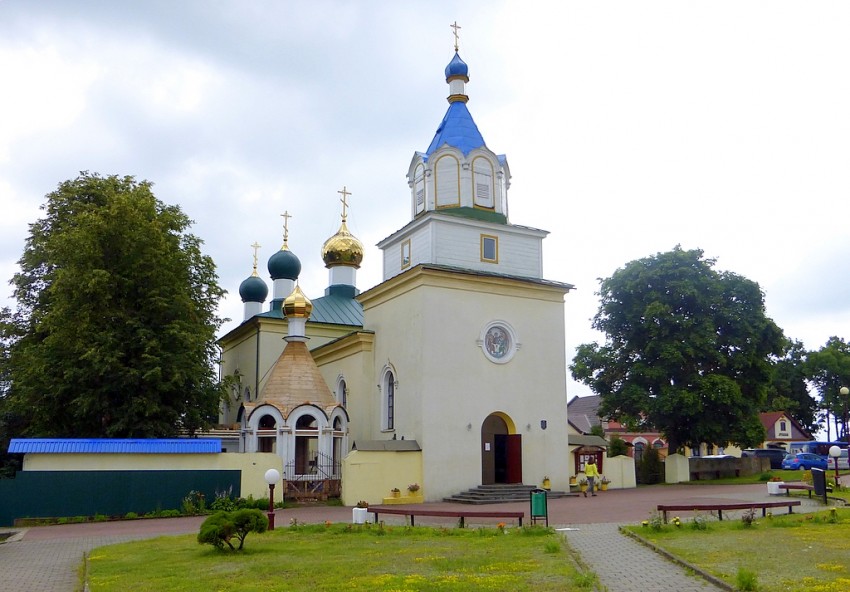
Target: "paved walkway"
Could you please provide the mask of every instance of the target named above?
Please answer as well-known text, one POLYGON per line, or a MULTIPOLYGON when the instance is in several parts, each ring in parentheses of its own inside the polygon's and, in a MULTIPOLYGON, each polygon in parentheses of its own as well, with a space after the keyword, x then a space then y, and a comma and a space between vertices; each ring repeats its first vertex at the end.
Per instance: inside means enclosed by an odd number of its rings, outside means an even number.
MULTIPOLYGON (((724 590, 697 576, 689 575, 684 569, 618 532, 618 525, 636 523, 648 518, 658 503, 674 504, 719 501, 765 501, 769 499, 764 484, 742 486, 694 485, 655 486, 604 492, 595 497, 577 497, 548 500, 549 525, 560 529, 588 567, 598 575, 600 583, 609 592, 683 592, 724 590)), ((196 533, 204 517, 182 518, 38 527, 22 530, 0 547, 0 572, 4 589, 20 592, 73 592, 78 582, 77 571, 85 553, 98 546, 165 535, 196 533)), ((318 506, 277 511, 277 526, 286 526, 293 517, 303 523, 346 522, 351 520, 351 508, 318 506)), ((805 512, 824 508, 819 502, 797 497, 804 503, 797 511, 805 512)), ((500 504, 504 510, 528 510, 528 503, 500 504)), ((417 524, 441 524, 438 519, 417 519, 417 524)), ((458 505, 439 503, 428 506, 447 509, 458 505)), ((404 517, 388 516, 386 522, 403 521, 404 517)), ((495 524, 498 520, 481 519, 480 524, 495 524)))

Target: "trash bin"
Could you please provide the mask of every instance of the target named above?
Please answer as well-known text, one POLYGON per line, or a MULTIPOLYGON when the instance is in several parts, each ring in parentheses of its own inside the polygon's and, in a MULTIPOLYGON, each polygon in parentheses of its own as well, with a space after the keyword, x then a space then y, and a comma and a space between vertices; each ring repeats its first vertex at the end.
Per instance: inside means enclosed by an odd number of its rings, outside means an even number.
POLYGON ((548 527, 548 492, 544 489, 537 488, 532 490, 530 493, 530 515, 531 523, 534 524, 539 520, 544 520, 547 527, 548 527))

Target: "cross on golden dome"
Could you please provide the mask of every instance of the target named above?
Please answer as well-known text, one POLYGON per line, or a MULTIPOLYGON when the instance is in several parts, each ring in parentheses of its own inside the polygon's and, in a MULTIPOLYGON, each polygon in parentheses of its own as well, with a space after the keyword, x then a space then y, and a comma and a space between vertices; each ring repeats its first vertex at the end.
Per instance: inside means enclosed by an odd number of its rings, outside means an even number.
POLYGON ((346 209, 348 205, 346 200, 351 193, 347 191, 346 186, 344 186, 342 190, 338 191, 343 197, 339 200, 343 203, 342 217, 342 221, 345 222, 347 218, 347 214, 346 209))

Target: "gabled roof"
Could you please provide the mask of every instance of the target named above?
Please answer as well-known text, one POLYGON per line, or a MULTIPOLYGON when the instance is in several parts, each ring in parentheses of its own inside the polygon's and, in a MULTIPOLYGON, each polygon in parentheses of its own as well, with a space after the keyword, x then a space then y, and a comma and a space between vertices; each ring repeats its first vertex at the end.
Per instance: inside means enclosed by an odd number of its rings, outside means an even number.
POLYGON ((46 438, 42 439, 11 439, 9 453, 51 454, 213 454, 221 452, 221 439, 85 439, 46 438))
POLYGON ((601 401, 599 394, 581 397, 576 396, 567 403, 568 415, 568 421, 580 432, 584 434, 589 434, 594 426, 601 425, 601 421, 597 414, 601 401))
POLYGON ((770 412, 764 412, 759 414, 760 420, 766 431, 766 440, 775 440, 779 439, 776 434, 774 429, 777 421, 783 417, 791 423, 791 436, 780 438, 783 440, 811 440, 813 437, 798 421, 783 411, 774 411, 770 412))

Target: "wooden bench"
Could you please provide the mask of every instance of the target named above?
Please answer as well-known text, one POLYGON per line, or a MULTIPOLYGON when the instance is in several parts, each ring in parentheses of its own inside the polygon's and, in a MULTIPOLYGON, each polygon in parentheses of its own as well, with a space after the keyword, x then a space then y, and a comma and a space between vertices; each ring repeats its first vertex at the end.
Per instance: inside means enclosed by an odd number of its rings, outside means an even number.
POLYGON ((418 507, 374 506, 370 506, 367 510, 375 515, 375 522, 379 521, 379 515, 384 514, 410 516, 410 526, 415 526, 415 516, 443 517, 458 518, 460 527, 463 528, 465 518, 493 518, 518 519, 518 525, 522 527, 522 522, 524 515, 524 511, 502 511, 454 509, 448 510, 437 510, 418 507))
POLYGON ((801 506, 800 500, 787 500, 789 501, 725 503, 701 503, 674 505, 665 504, 657 506, 657 511, 662 512, 663 516, 663 522, 667 524, 667 512, 710 511, 717 511, 719 520, 723 519, 722 511, 727 510, 747 510, 761 508, 763 517, 765 517, 767 508, 788 507, 788 513, 793 513, 793 506, 801 506))
MULTIPOLYGON (((814 486, 809 484, 801 483, 782 483, 777 485, 778 489, 782 489, 786 491, 786 496, 790 496, 790 490, 800 490, 807 491, 810 499, 812 498, 812 494, 815 490, 814 486)), ((832 492, 832 487, 826 487, 826 492, 832 492)))

